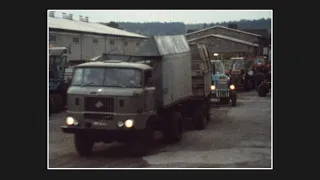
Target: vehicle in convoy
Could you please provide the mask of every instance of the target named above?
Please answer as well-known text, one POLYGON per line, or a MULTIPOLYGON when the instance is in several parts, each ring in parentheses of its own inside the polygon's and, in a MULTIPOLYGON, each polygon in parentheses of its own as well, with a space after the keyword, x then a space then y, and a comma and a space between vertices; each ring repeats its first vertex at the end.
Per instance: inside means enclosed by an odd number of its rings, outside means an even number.
POLYGON ((252 87, 253 72, 252 70, 247 68, 246 65, 247 61, 242 57, 234 57, 230 59, 230 70, 229 74, 231 82, 238 90, 239 87, 243 87, 246 90, 251 90, 253 86, 252 87))
POLYGON ((210 62, 208 67, 199 70, 199 66, 203 66, 206 59, 192 58, 193 54, 198 52, 204 55, 205 48, 201 45, 191 45, 192 52, 184 36, 179 35, 177 36, 156 36, 149 39, 135 56, 127 56, 120 61, 117 55, 110 59, 104 60, 107 55, 103 55, 95 60, 98 62, 93 62, 81 64, 75 67, 71 85, 68 90, 68 107, 66 121, 66 125, 61 127, 63 132, 74 134, 75 147, 78 153, 83 156, 91 155, 93 146, 95 142, 102 142, 109 143, 114 141, 144 145, 148 150, 153 141, 153 135, 155 130, 162 131, 164 138, 167 142, 176 142, 181 140, 183 136, 183 126, 184 120, 191 116, 195 125, 199 130, 205 128, 209 115, 209 107, 210 81, 210 77, 212 72, 210 62), (200 87, 202 83, 202 89, 193 89, 193 84, 200 87), (196 67, 195 71, 190 67, 196 67))
POLYGON ((66 104, 66 94, 68 87, 68 83, 66 82, 64 77, 67 60, 67 58, 68 48, 64 47, 50 47, 49 50, 49 114, 58 112, 64 109, 64 108, 66 104))
POLYGON ((215 98, 219 100, 219 103, 224 104, 229 104, 229 103, 231 99, 231 104, 232 106, 236 106, 237 98, 236 89, 235 85, 232 84, 229 77, 225 74, 225 67, 222 61, 220 60, 211 60, 211 61, 213 68, 212 78, 211 93, 211 98, 215 98))
POLYGON ((262 97, 266 97, 266 95, 270 92, 271 86, 271 70, 268 71, 270 72, 265 73, 264 79, 259 85, 257 89, 258 93, 259 96, 262 97))
POLYGON ((263 56, 259 56, 255 57, 253 61, 254 67, 260 66, 261 67, 262 66, 263 67, 268 65, 268 61, 267 57, 263 56))

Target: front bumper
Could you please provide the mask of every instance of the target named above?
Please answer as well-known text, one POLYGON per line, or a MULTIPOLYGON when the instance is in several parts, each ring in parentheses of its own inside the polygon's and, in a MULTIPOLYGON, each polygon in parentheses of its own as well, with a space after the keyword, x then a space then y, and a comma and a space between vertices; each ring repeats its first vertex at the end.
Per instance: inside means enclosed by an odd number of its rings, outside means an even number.
POLYGON ((234 94, 236 93, 236 90, 226 89, 228 90, 218 90, 220 89, 211 91, 211 95, 210 93, 211 98, 219 98, 217 99, 222 98, 229 98, 234 94))
POLYGON ((77 112, 67 111, 67 116, 65 117, 71 117, 75 119, 78 124, 76 125, 67 126, 67 125, 62 127, 62 131, 68 133, 74 133, 79 130, 80 131, 106 131, 113 130, 120 131, 141 130, 145 129, 146 127, 147 121, 152 114, 155 114, 151 112, 150 113, 132 114, 113 114, 113 116, 112 120, 96 119, 92 119, 84 118, 84 113, 82 112, 77 112), (130 128, 126 128, 124 125, 121 127, 118 126, 118 122, 120 121, 124 122, 129 119, 130 119, 134 121, 134 125, 130 128), (97 122, 101 122, 102 123, 97 123, 97 122))
POLYGON ((120 129, 116 130, 107 130, 103 129, 87 128, 72 126, 68 126, 66 125, 61 127, 62 132, 67 133, 73 134, 77 133, 81 133, 83 132, 98 135, 105 135, 109 136, 114 135, 114 136, 125 135, 127 134, 128 135, 134 134, 140 132, 139 130, 133 129, 129 129, 125 131, 120 129))

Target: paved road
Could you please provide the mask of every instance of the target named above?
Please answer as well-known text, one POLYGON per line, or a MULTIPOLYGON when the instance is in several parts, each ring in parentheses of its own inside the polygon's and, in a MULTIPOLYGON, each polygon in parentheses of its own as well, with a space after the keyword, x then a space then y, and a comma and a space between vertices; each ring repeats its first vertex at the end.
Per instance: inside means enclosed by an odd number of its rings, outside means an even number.
POLYGON ((199 131, 190 131, 185 133, 183 139, 180 143, 171 145, 165 145, 159 142, 151 154, 143 155, 136 155, 125 145, 115 143, 113 144, 96 144, 93 157, 87 158, 78 156, 73 147, 73 136, 69 134, 63 134, 59 127, 64 124, 64 113, 54 115, 50 118, 49 125, 49 164, 50 168, 142 168, 236 168, 271 168, 271 102, 270 97, 262 98, 257 96, 256 92, 245 92, 238 94, 238 107, 223 106, 211 108, 211 120, 205 130, 199 131))

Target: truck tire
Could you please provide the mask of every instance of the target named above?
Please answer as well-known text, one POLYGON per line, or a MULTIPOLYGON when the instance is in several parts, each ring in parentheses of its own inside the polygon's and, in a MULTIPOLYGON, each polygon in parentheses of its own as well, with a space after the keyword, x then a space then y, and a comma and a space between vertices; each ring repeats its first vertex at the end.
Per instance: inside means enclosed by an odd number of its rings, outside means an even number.
POLYGON ((183 134, 183 119, 180 113, 178 112, 173 112, 170 118, 171 119, 166 120, 165 125, 163 131, 163 135, 166 142, 169 143, 178 142, 182 140, 183 134))
POLYGON ((90 156, 92 154, 94 142, 92 138, 87 134, 83 133, 76 133, 74 136, 74 140, 75 148, 79 155, 82 156, 90 156))
POLYGON ((142 136, 143 134, 143 145, 148 146, 146 147, 150 147, 154 144, 155 128, 155 121, 156 121, 155 117, 150 117, 148 121, 147 122, 146 129, 144 130, 142 136))
POLYGON ((205 129, 207 122, 207 117, 205 112, 207 112, 206 107, 199 105, 201 106, 196 106, 195 109, 193 116, 193 125, 196 130, 201 130, 205 129))

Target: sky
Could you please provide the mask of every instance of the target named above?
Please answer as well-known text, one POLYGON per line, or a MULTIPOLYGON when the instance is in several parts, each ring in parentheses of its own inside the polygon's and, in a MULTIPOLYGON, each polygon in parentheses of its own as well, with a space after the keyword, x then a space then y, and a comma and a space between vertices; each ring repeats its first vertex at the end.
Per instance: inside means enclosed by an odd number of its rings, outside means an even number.
POLYGON ((214 23, 226 21, 235 21, 243 19, 250 20, 265 18, 272 18, 272 10, 49 10, 51 11, 55 11, 55 17, 61 17, 62 13, 73 14, 73 18, 78 21, 79 15, 88 16, 90 22, 108 22, 112 21, 121 22, 183 22, 188 24, 193 23, 214 23))

